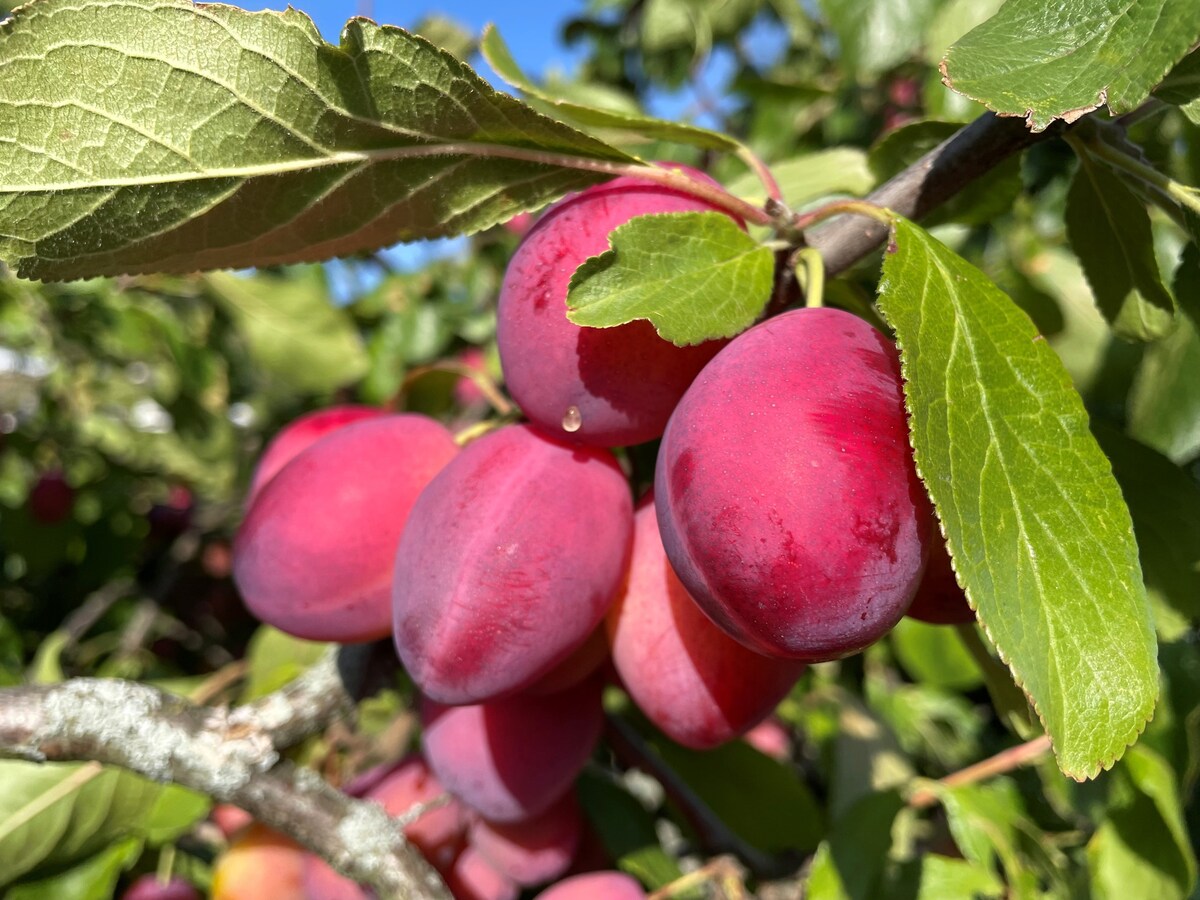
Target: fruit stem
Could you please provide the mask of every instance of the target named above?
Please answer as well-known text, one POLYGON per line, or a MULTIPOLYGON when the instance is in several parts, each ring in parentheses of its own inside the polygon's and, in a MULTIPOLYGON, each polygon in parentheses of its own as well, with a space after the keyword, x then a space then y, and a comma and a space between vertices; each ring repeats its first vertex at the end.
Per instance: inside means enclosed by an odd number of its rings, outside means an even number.
POLYGON ((738 141, 737 156, 752 170, 762 183, 769 199, 781 205, 785 202, 779 185, 770 169, 762 159, 748 146, 738 141))
POLYGON ((803 231, 835 215, 842 214, 855 214, 869 217, 889 227, 894 223, 896 215, 890 210, 862 200, 842 200, 827 204, 807 213, 794 215, 792 225, 796 230, 803 231))
POLYGON ((935 786, 919 788, 908 797, 908 806, 919 809, 929 807, 937 803, 942 790, 971 784, 1002 774, 1037 761, 1052 749, 1048 735, 1042 735, 1019 745, 1006 749, 982 761, 950 774, 935 782, 935 786))
POLYGON ((497 418, 481 421, 468 426, 455 434, 454 439, 456 444, 461 447, 466 445, 492 431, 516 421, 518 417, 515 413, 497 418))
POLYGON ((795 253, 792 259, 792 266, 796 271, 805 299, 805 307, 811 309, 823 307, 823 298, 825 277, 823 260, 819 252, 813 248, 802 248, 795 253))
POLYGON ((486 373, 463 363, 445 360, 412 369, 408 372, 395 396, 389 401, 388 406, 393 409, 400 409, 402 399, 417 380, 426 375, 436 372, 455 374, 473 381, 498 415, 507 416, 513 413, 514 408, 511 402, 505 397, 496 384, 486 373))
POLYGON ((164 885, 170 882, 174 870, 176 855, 176 847, 174 843, 169 842, 162 847, 160 852, 156 869, 156 878, 159 884, 164 885))

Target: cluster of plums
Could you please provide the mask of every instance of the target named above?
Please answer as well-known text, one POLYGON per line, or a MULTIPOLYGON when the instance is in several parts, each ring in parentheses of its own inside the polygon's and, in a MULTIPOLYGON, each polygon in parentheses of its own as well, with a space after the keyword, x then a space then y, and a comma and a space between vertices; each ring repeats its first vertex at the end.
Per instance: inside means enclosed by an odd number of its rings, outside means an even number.
POLYGON ((473 820, 464 843, 447 859, 415 840, 443 872, 480 861, 499 873, 509 893, 458 893, 462 897, 515 897, 519 887, 557 878, 571 860, 533 872, 506 870, 497 846, 514 833, 571 830, 578 817, 570 787, 602 732, 601 689, 605 658, 639 707, 668 737, 693 748, 710 748, 744 733, 774 709, 808 664, 856 653, 882 636, 908 611, 937 622, 970 620, 910 449, 898 357, 890 341, 865 321, 835 309, 806 309, 775 316, 733 339, 680 348, 661 340, 646 321, 609 329, 578 328, 566 319, 566 285, 580 262, 607 249, 609 231, 636 215, 710 210, 705 201, 648 181, 621 177, 556 203, 529 231, 510 262, 499 299, 497 340, 507 387, 529 423, 502 426, 460 448, 446 428, 426 416, 340 406, 296 420, 271 443, 257 468, 234 554, 234 575, 249 607, 263 620, 301 638, 352 643, 393 635, 401 661, 422 693, 423 763, 473 820), (655 484, 635 505, 622 463, 611 450, 661 437, 655 484))

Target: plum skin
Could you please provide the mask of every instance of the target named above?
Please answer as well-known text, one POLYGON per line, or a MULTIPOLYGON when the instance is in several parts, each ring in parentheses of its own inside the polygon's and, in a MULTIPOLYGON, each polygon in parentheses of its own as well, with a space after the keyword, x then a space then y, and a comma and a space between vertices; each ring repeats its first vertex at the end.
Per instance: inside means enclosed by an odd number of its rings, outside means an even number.
POLYGON ((701 611, 669 565, 659 532, 652 492, 642 499, 636 511, 633 555, 626 586, 607 617, 613 662, 627 691, 651 721, 676 742, 695 749, 710 749, 737 737, 766 717, 785 696, 804 670, 804 662, 761 655, 730 637, 701 611))
MULTIPOLYGON (((593 446, 627 446, 659 437, 675 404, 698 372, 726 342, 713 341, 680 348, 660 338, 648 321, 637 321, 613 328, 585 328, 566 319, 567 286, 577 267, 588 258, 609 250, 608 233, 637 215, 675 212, 721 211, 695 196, 643 179, 626 175, 568 197, 549 208, 523 240, 508 265, 497 304, 497 344, 507 387, 516 403, 534 424, 561 440, 593 446), (581 424, 573 433, 563 430, 564 418, 571 407, 578 411, 581 424)), ((694 178, 716 184, 703 174, 681 166, 694 178)))
POLYGON ((474 704, 513 694, 546 675, 583 645, 602 620, 618 590, 628 562, 632 533, 632 502, 626 480, 610 451, 562 445, 526 425, 501 428, 469 444, 424 490, 413 507, 396 552, 393 591, 395 644, 405 668, 427 697, 445 704, 474 704))
POLYGON ((370 418, 347 425, 321 438, 291 459, 261 488, 240 527, 234 542, 233 576, 249 610, 261 620, 298 638, 348 643, 383 638, 391 631, 391 575, 395 549, 410 510, 422 489, 459 450, 446 427, 424 415, 402 414, 370 418))
POLYGON ((932 536, 929 557, 924 575, 906 615, 912 618, 932 624, 944 625, 973 623, 976 617, 954 572, 946 542, 936 533, 932 536))
POLYGON ((839 658, 863 649, 891 629, 907 609, 922 576, 933 526, 932 508, 912 460, 897 351, 883 335, 859 318, 834 309, 807 309, 785 313, 754 327, 730 343, 700 374, 674 412, 660 447, 655 488, 662 539, 675 572, 706 613, 734 637, 761 653, 813 662, 839 658))

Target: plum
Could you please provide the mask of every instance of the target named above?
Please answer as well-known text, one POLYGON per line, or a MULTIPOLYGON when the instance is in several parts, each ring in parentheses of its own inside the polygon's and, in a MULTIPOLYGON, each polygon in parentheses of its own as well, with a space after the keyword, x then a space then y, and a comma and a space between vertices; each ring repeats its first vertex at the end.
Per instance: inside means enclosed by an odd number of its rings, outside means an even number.
POLYGON ((257 900, 268 897, 278 900, 308 900, 304 883, 306 853, 298 844, 263 825, 255 822, 239 833, 228 849, 218 857, 214 865, 211 892, 212 900, 257 900))
POLYGON ((375 895, 336 871, 324 860, 312 854, 306 854, 304 861, 303 883, 307 900, 371 900, 375 895))
POLYGON ((166 881, 160 881, 155 874, 145 874, 136 879, 122 895, 121 900, 201 900, 202 896, 197 888, 187 881, 177 876, 173 877, 166 881))
POLYGON ((929 556, 924 575, 907 613, 909 617, 933 624, 967 624, 976 621, 975 613, 969 605, 965 594, 956 577, 945 541, 935 533, 932 538, 929 556))
POLYGON ((299 638, 350 643, 385 637, 391 631, 391 574, 396 547, 410 509, 420 492, 459 449, 449 431, 439 423, 421 415, 403 414, 372 418, 343 427, 312 444, 287 463, 257 494, 238 532, 234 545, 233 576, 248 607, 259 619, 299 638))
POLYGON ((469 846, 460 853, 453 866, 446 876, 446 882, 456 900, 516 900, 520 893, 520 887, 492 866, 489 861, 473 848, 469 846))
POLYGON ((568 792, 564 797, 543 813, 531 819, 514 823, 498 823, 479 818, 471 825, 468 837, 470 843, 494 868, 519 885, 528 887, 546 883, 559 877, 568 870, 579 846, 583 828, 583 821, 578 802, 573 792, 568 792))
POLYGON ((604 723, 599 678, 594 677, 558 694, 517 697, 469 706, 447 707, 426 699, 421 704, 424 749, 429 765, 443 785, 466 805, 493 822, 508 823, 530 819, 546 811, 567 792, 598 741, 604 723))
POLYGON ((444 704, 472 704, 511 694, 547 674, 582 645, 603 618, 617 591, 627 564, 632 534, 632 502, 627 484, 611 452, 570 446, 544 436, 529 426, 507 426, 474 441, 431 482, 414 505, 396 553, 394 588, 394 629, 397 651, 411 677, 426 695, 444 704))
POLYGON ((69 517, 74 506, 75 492, 68 482, 62 470, 52 470, 41 474, 29 492, 27 503, 30 515, 36 521, 45 525, 56 525, 69 517))
POLYGON ((659 450, 655 486, 659 525, 667 555, 685 587, 710 618, 747 646, 762 653, 812 662, 838 658, 861 650, 891 629, 908 608, 923 573, 933 521, 929 500, 915 470, 904 408, 898 354, 889 340, 862 319, 835 309, 802 309, 769 319, 737 337, 701 372, 674 412, 659 450))
POLYGON ((261 489, 292 459, 305 449, 325 436, 346 426, 367 419, 388 415, 388 410, 360 405, 347 404, 330 407, 310 413, 293 420, 278 433, 267 446, 259 460, 253 474, 245 506, 250 506, 261 489))
POLYGON ((536 900, 616 900, 645 900, 646 896, 639 883, 632 877, 623 873, 611 871, 590 873, 574 876, 564 880, 538 894, 536 900))
MULTIPOLYGON (((576 326, 567 319, 566 297, 569 281, 580 263, 609 249, 608 233, 637 215, 658 213, 712 211, 716 208, 692 195, 641 178, 621 177, 571 196, 550 207, 524 238, 508 265, 498 301, 497 344, 506 384, 518 406, 532 422, 548 433, 574 443, 601 446, 630 445, 659 437, 671 412, 690 382, 725 342, 713 341, 690 347, 678 347, 660 338, 649 321, 637 321, 618 327, 601 329, 576 326)), ((689 169, 690 176, 715 184, 703 174, 689 169)))
POLYGON ((667 561, 658 526, 652 492, 639 503, 635 516, 635 538, 630 570, 625 588, 607 617, 614 665, 626 689, 643 712, 670 738, 693 749, 709 749, 736 737, 767 716, 786 695, 805 668, 804 662, 761 655, 740 644, 711 622, 691 598, 667 561))

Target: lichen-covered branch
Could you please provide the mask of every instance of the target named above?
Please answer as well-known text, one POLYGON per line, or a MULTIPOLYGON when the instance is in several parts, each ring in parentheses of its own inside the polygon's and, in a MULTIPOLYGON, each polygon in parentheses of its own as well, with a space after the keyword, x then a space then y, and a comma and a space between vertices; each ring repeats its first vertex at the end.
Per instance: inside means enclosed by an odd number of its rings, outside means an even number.
POLYGON ((316 774, 280 759, 279 749, 319 731, 350 707, 366 670, 370 647, 349 647, 330 654, 289 686, 252 704, 237 708, 197 706, 144 684, 119 680, 77 679, 59 684, 0 689, 0 756, 39 761, 92 760, 129 769, 156 781, 177 783, 239 807, 322 857, 346 876, 373 887, 381 898, 449 900, 449 895, 436 873, 405 841, 398 825, 380 806, 344 796, 316 774))
MULTIPOLYGON (((913 219, 920 219, 1014 154, 1040 141, 1059 136, 1061 129, 1054 128, 1035 134, 1026 127, 1023 119, 998 117, 986 112, 871 193, 865 200, 913 219)), ((844 216, 806 234, 808 244, 820 251, 830 276, 843 271, 881 245, 887 236, 887 226, 859 216, 844 216)))

